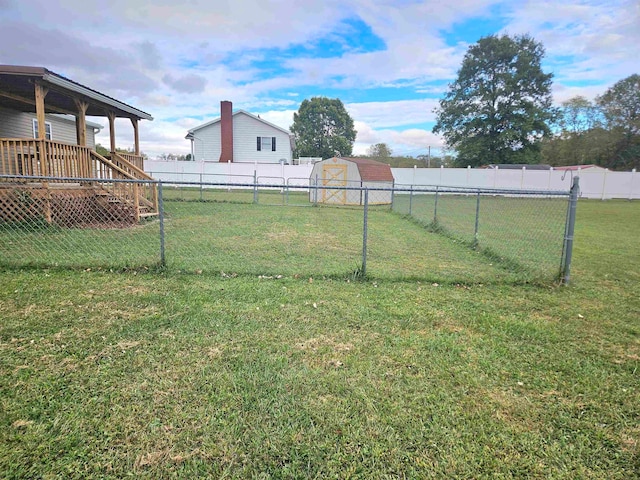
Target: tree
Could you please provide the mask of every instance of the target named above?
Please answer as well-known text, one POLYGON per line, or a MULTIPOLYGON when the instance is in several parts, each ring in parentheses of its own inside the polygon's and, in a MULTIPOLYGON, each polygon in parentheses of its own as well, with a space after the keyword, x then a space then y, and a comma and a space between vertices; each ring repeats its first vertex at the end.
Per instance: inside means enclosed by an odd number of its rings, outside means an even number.
POLYGON ((328 158, 339 155, 344 156, 351 155, 356 136, 356 131, 352 120, 340 99, 331 99, 324 97, 314 97, 309 100, 305 99, 302 103, 297 113, 294 113, 294 120, 290 130, 293 134, 296 146, 294 154, 299 157, 304 156, 328 158))
POLYGON ((608 132, 603 129, 603 121, 601 109, 596 104, 581 96, 576 96, 562 102, 558 112, 555 135, 544 140, 542 144, 542 153, 544 162, 554 166, 589 164, 599 163, 605 149, 608 132))
POLYGON ((583 96, 576 96, 562 102, 558 114, 558 124, 564 136, 579 136, 592 129, 602 125, 601 111, 598 107, 583 96))
POLYGON ((95 147, 96 152, 102 156, 109 156, 110 152, 109 149, 106 148, 99 143, 97 143, 95 147))
MULTIPOLYGON (((110 157, 110 150, 99 143, 97 143, 95 147, 95 151, 100 155, 104 157, 110 157)), ((116 153, 125 153, 132 154, 135 152, 131 147, 130 149, 116 148, 116 153)), ((146 160, 148 159, 148 155, 144 152, 140 152, 140 156, 141 156, 146 160)))
POLYGON ((158 155, 157 154, 156 160, 161 161, 187 161, 190 160, 186 157, 191 154, 186 155, 182 154, 164 153, 164 152, 158 155))
POLYGON ((367 151, 367 155, 371 157, 383 159, 387 159, 392 156, 392 149, 385 143, 379 143, 370 146, 367 151))
POLYGON ((640 75, 634 74, 624 79, 619 81, 606 91, 603 95, 596 98, 596 101, 602 110, 608 125, 611 128, 621 128, 626 134, 635 135, 640 135, 640 75))
POLYGON ((555 111, 552 105, 551 87, 552 75, 542 72, 541 61, 544 55, 544 47, 527 35, 512 37, 505 35, 484 37, 468 49, 455 82, 449 85, 448 91, 435 110, 437 121, 432 132, 442 134, 448 146, 457 152, 456 164, 477 166, 490 163, 536 163, 540 161, 540 140, 551 132, 548 123, 554 119, 555 111))
POLYGON ((607 167, 618 169, 640 168, 640 75, 634 74, 624 79, 619 81, 606 91, 603 95, 596 98, 596 102, 600 107, 606 120, 606 124, 613 137, 611 154, 607 160, 607 167))

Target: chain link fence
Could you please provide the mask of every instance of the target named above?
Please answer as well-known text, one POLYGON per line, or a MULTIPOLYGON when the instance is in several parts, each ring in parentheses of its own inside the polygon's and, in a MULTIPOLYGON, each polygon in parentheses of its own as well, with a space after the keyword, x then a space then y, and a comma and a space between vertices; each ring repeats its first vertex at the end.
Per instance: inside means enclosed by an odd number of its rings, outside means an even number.
POLYGON ((94 269, 151 269, 161 266, 173 271, 226 276, 252 275, 270 278, 305 277, 412 279, 437 282, 552 281, 567 272, 566 255, 569 234, 567 230, 568 192, 540 192, 449 189, 395 185, 395 189, 380 187, 310 185, 309 179, 257 178, 252 177, 216 182, 183 181, 146 182, 105 180, 0 177, 0 265, 11 267, 37 266, 94 269), (147 197, 159 199, 155 209, 126 196, 118 191, 147 192, 147 197))
POLYGON ((450 187, 429 187, 397 186, 397 193, 394 198, 393 210, 417 222, 431 232, 441 235, 465 246, 522 280, 563 276, 566 268, 565 254, 567 238, 568 212, 570 192, 485 189, 469 189, 450 187))

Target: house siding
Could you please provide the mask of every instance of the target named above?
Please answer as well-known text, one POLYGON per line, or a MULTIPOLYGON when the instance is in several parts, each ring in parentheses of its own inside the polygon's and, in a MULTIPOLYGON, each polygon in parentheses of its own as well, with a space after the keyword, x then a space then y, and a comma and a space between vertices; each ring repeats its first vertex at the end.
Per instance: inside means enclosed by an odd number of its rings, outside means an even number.
POLYGON ((194 159, 197 161, 201 161, 218 162, 221 152, 221 126, 219 122, 201 128, 194 132, 193 149, 194 147, 194 159))
POLYGON ((241 112, 234 116, 234 161, 240 163, 245 162, 256 163, 279 163, 281 159, 285 159, 286 163, 291 163, 291 152, 289 135, 241 112), (257 137, 276 137, 276 151, 271 151, 257 150, 257 137))
MULTIPOLYGON (((233 117, 234 163, 278 163, 284 158, 287 163, 291 163, 292 156, 289 135, 284 132, 238 111, 233 117), (276 137, 276 151, 258 151, 256 137, 276 137)), ((193 139, 194 157, 196 161, 218 162, 221 154, 221 128, 220 121, 193 131, 194 141, 193 139)))
MULTIPOLYGON (((34 138, 33 125, 33 121, 36 117, 35 114, 16 111, 4 108, 0 108, 0 138, 34 138)), ((75 119, 71 117, 68 118, 55 115, 47 114, 45 118, 46 122, 51 123, 52 137, 53 141, 69 143, 75 145, 77 144, 75 119)), ((95 148, 95 130, 91 127, 86 128, 87 147, 95 148)))

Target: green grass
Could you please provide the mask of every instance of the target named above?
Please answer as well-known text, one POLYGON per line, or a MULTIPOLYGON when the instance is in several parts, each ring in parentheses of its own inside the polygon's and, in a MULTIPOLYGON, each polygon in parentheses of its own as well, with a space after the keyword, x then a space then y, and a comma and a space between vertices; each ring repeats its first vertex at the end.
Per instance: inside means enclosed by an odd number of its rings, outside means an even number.
MULTIPOLYGON (((362 268, 363 211, 361 207, 311 207, 307 194, 299 192, 259 191, 259 205, 252 204, 253 192, 189 188, 165 188, 165 259, 169 269, 178 272, 239 275, 294 276, 309 275, 336 278, 355 278, 362 268)), ((408 218, 408 195, 397 195, 393 214, 388 205, 369 207, 367 247, 367 277, 373 279, 415 279, 434 282, 554 282, 559 273, 566 201, 483 197, 477 244, 473 250, 476 197, 441 196, 439 203, 438 229, 429 228, 433 210, 433 196, 415 195, 412 204, 412 219, 408 218)), ((160 228, 157 219, 132 228, 61 228, 39 224, 29 225, 0 225, 0 265, 105 269, 130 269, 153 268, 160 263, 160 228)))
POLYGON ((640 260, 637 254, 640 203, 582 201, 579 207, 571 287, 509 284, 374 280, 362 282, 289 273, 281 278, 163 273, 15 269, 0 271, 0 475, 4 478, 190 478, 199 477, 221 478, 637 478, 640 474, 640 400, 638 374, 640 363, 640 260))
POLYGON ((472 245, 490 258, 503 259, 505 264, 510 264, 514 270, 524 275, 528 273, 533 277, 548 277, 558 272, 562 251, 568 201, 566 197, 545 198, 541 197, 514 197, 482 195, 478 201, 477 195, 444 195, 440 194, 436 207, 434 195, 395 195, 394 211, 405 214, 410 214, 416 220, 434 231, 438 231, 451 238, 472 245), (478 230, 476 236, 476 210, 478 214, 478 230))

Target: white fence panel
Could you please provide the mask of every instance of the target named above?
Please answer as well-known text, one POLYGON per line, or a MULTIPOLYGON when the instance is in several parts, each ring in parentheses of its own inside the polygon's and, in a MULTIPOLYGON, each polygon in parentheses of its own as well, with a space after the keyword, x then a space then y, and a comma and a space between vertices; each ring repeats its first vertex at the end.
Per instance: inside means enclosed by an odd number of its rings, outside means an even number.
MULTIPOLYGON (((640 199, 640 176, 635 170, 631 172, 613 172, 606 170, 576 170, 572 171, 554 170, 445 168, 444 168, 392 168, 396 185, 409 186, 452 186, 476 188, 523 189, 536 190, 556 190, 569 191, 573 176, 580 176, 581 197, 597 199, 640 199)), ((252 183, 254 172, 260 177, 268 180, 270 184, 280 183, 294 185, 307 185, 311 174, 313 165, 299 165, 203 162, 152 161, 148 159, 145 163, 145 170, 155 178, 168 182, 177 181, 252 183)))

